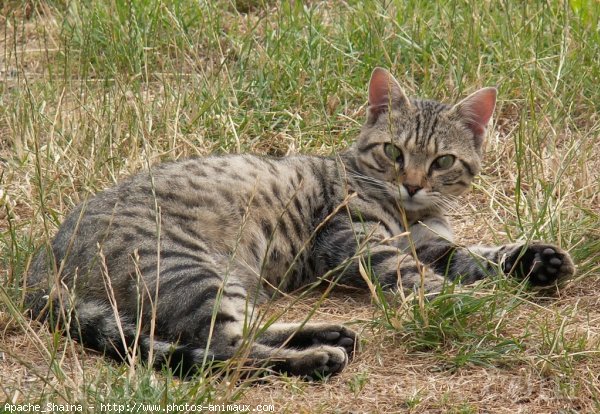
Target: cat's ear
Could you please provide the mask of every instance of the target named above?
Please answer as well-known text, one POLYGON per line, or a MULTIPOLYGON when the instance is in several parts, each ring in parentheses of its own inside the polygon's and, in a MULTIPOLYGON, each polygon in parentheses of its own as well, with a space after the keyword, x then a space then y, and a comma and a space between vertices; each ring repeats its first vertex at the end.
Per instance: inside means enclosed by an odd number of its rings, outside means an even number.
POLYGON ((485 87, 473 93, 461 101, 453 107, 452 112, 459 120, 471 130, 476 140, 478 146, 482 145, 485 135, 486 128, 495 108, 497 92, 496 88, 492 87, 485 87))
POLYGON ((369 84, 369 105, 368 116, 369 122, 373 122, 383 113, 389 110, 390 106, 397 109, 404 106, 409 107, 410 103, 396 79, 385 69, 378 67, 373 70, 369 84))

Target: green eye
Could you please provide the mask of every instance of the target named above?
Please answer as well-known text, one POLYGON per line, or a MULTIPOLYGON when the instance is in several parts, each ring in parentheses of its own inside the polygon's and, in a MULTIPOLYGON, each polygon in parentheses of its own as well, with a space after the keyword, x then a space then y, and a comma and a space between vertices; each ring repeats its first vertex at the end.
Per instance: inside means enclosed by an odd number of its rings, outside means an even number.
POLYGON ((384 151, 387 156, 393 161, 401 166, 403 166, 404 162, 404 158, 402 152, 399 148, 394 145, 390 143, 386 143, 385 145, 384 143, 384 151))
POLYGON ((455 156, 451 155, 445 155, 436 159, 433 164, 434 168, 442 170, 449 169, 454 164, 455 160, 455 156))

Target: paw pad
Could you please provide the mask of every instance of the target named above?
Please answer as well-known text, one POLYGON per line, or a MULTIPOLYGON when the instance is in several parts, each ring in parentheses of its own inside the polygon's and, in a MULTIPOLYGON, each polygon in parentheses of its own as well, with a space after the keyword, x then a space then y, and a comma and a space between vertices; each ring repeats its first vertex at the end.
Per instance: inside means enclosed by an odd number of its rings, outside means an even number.
POLYGON ((569 278, 574 274, 575 269, 572 261, 568 253, 555 246, 543 244, 532 244, 525 248, 521 247, 516 248, 507 259, 504 266, 505 271, 521 278, 528 278, 529 282, 536 286, 548 286, 554 284, 557 280, 569 278))

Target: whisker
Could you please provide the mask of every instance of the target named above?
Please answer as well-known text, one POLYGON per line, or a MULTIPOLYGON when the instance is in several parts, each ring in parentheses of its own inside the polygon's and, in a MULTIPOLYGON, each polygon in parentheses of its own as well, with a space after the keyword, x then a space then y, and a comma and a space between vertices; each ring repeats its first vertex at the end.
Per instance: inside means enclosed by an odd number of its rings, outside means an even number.
POLYGON ((350 176, 356 180, 376 187, 388 189, 388 184, 385 182, 381 180, 372 177, 366 176, 362 174, 352 170, 348 169, 348 172, 350 176))

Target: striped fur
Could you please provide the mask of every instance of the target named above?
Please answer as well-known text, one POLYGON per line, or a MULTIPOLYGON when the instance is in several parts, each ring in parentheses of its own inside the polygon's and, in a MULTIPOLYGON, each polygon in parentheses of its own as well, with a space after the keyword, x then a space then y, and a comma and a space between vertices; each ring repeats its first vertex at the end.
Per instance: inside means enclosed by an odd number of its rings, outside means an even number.
POLYGON ((332 324, 277 324, 264 328, 248 346, 247 327, 253 318, 255 305, 280 292, 290 292, 325 277, 347 285, 364 286, 364 268, 385 288, 411 290, 422 285, 426 291, 437 292, 448 278, 474 282, 499 268, 543 286, 572 275, 575 270, 567 253, 554 246, 541 244, 462 248, 453 244, 451 229, 443 214, 449 203, 466 190, 479 170, 483 135, 495 103, 495 90, 486 87, 454 106, 423 100, 409 100, 388 72, 376 68, 370 81, 368 119, 354 145, 336 157, 299 156, 280 158, 240 155, 200 158, 164 164, 130 178, 84 202, 67 217, 48 251, 39 251, 29 272, 27 301, 33 315, 43 317, 50 313, 54 322, 67 325, 71 337, 118 360, 127 360, 133 349, 146 361, 152 353, 157 368, 166 365, 186 376, 208 362, 242 358, 249 367, 269 366, 272 370, 305 376, 333 374, 343 369, 354 349, 356 334, 345 327, 332 324))

